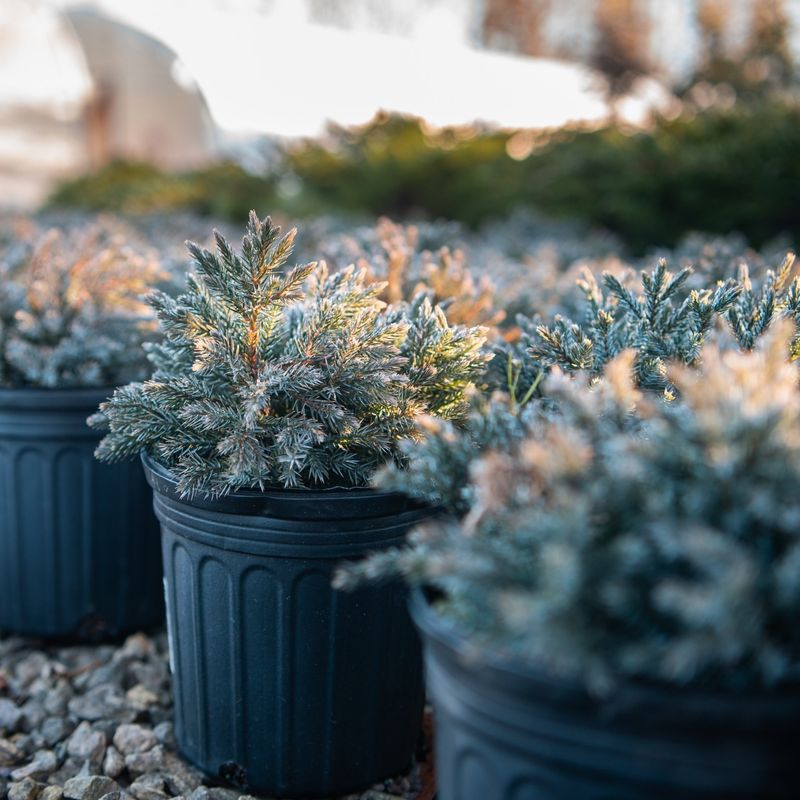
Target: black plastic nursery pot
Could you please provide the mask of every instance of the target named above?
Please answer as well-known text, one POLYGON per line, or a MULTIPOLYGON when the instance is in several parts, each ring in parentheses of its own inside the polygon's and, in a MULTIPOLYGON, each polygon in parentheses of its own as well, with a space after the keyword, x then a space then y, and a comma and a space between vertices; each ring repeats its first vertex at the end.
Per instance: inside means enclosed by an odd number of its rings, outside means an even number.
POLYGON ((372 551, 401 544, 409 528, 430 513, 399 494, 367 490, 289 491, 241 491, 214 500, 181 500, 173 475, 145 455, 144 467, 153 489, 156 513, 161 522, 170 653, 174 684, 176 738, 183 754, 202 769, 252 792, 275 797, 325 797, 356 790, 403 771, 410 765, 420 728, 424 701, 421 647, 407 608, 405 588, 391 583, 342 593, 331 588, 332 575, 343 560, 357 559, 372 551))
POLYGON ((164 619, 158 524, 152 510, 151 492, 137 463, 101 464, 92 455, 101 435, 87 426, 86 419, 114 389, 72 389, 0 388, 0 631, 50 637, 107 638, 152 626, 164 619))
POLYGON ((800 690, 750 696, 626 684, 602 699, 590 695, 583 687, 555 680, 527 665, 475 652, 437 613, 424 593, 415 590, 411 599, 412 615, 423 637, 428 693, 434 707, 436 726, 436 764, 438 800, 758 800, 800 798, 797 762, 800 743, 800 690))

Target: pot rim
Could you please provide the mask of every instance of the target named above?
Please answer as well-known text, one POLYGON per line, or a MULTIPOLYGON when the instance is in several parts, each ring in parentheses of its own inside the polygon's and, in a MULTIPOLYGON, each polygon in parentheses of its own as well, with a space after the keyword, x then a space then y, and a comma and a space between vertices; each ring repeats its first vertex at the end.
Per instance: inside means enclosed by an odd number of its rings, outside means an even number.
POLYGON ((400 492, 382 490, 369 487, 314 489, 296 488, 239 489, 219 497, 199 495, 183 498, 177 488, 178 480, 170 469, 143 450, 140 455, 148 480, 155 492, 184 505, 209 511, 251 516, 274 516, 278 518, 296 518, 293 513, 284 513, 289 507, 301 505, 318 509, 318 513, 303 514, 303 518, 362 518, 366 516, 383 516, 424 510, 427 516, 432 513, 432 508, 400 492), (377 509, 375 514, 354 511, 364 506, 377 509))
POLYGON ((636 709, 652 709, 667 705, 667 716, 679 716, 684 708, 703 706, 711 711, 735 705, 743 715, 749 712, 786 715, 791 709, 800 716, 800 683, 785 683, 772 690, 760 688, 738 691, 713 686, 672 684, 620 679, 607 694, 593 693, 580 679, 557 675, 534 663, 506 654, 483 650, 476 656, 476 649, 455 626, 448 625, 444 617, 436 611, 430 599, 431 589, 415 586, 409 592, 409 603, 412 619, 427 640, 457 662, 463 673, 481 674, 494 686, 504 682, 512 693, 527 695, 535 694, 549 697, 551 702, 600 708, 610 715, 634 716, 636 709))
POLYGON ((54 387, 32 386, 25 385, 17 387, 5 386, 0 386, 0 410, 7 409, 23 409, 27 410, 60 409, 68 410, 91 406, 97 407, 101 403, 112 396, 117 386, 67 387, 54 387))

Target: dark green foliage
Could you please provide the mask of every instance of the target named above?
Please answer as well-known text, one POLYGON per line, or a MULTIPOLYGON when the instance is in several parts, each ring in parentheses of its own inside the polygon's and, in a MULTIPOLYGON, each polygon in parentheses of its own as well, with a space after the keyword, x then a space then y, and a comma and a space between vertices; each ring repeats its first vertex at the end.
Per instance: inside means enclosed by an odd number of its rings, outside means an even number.
POLYGON ((539 341, 530 348, 531 358, 548 366, 557 365, 568 371, 586 371, 598 375, 608 362, 628 348, 637 351, 634 367, 637 384, 644 388, 659 391, 667 390, 666 364, 671 360, 695 365, 701 347, 716 318, 732 308, 743 288, 730 280, 707 290, 686 292, 684 288, 691 271, 688 267, 673 275, 667 269, 665 260, 661 260, 653 271, 642 273, 642 294, 638 297, 614 275, 604 274, 601 287, 588 270, 580 284, 587 302, 586 321, 583 326, 559 317, 549 326, 542 325, 537 328, 539 341))
POLYGON ((149 371, 142 343, 153 335, 155 324, 151 310, 139 299, 154 283, 165 278, 158 265, 97 224, 74 228, 69 234, 55 228, 43 233, 35 225, 22 237, 9 234, 0 244, 0 385, 59 387, 110 386, 146 376, 149 371))
POLYGON ((696 230, 723 234, 738 230, 757 246, 781 233, 789 233, 796 242, 800 237, 800 161, 795 157, 800 147, 800 107, 794 102, 776 102, 748 108, 713 109, 668 120, 655 120, 652 130, 632 134, 615 127, 585 132, 561 132, 526 161, 529 178, 526 200, 547 214, 578 219, 612 230, 638 252, 656 245, 673 245, 687 232, 696 230))
POLYGON ((485 455, 470 470, 474 506, 460 524, 431 524, 413 534, 410 549, 376 556, 339 577, 341 585, 389 574, 404 574, 411 583, 436 587, 444 594, 438 611, 481 652, 505 652, 560 675, 582 678, 598 691, 628 678, 742 690, 794 681, 800 677, 800 494, 800 390, 795 367, 785 358, 792 325, 783 321, 751 352, 705 346, 700 369, 676 365, 669 373, 681 399, 671 403, 639 393, 634 384, 630 351, 609 363, 602 379, 587 387, 585 380, 550 375, 545 392, 557 401, 558 414, 538 417, 518 446, 485 455))
POLYGON ((183 210, 224 219, 238 220, 246 216, 251 207, 263 208, 274 205, 276 191, 274 182, 267 178, 251 174, 236 164, 225 162, 191 172, 172 174, 164 172, 151 165, 116 161, 94 173, 62 183, 48 200, 50 208, 75 208, 90 211, 116 212, 127 214, 150 214, 183 210))
POLYGON ((240 220, 246 208, 278 208, 294 215, 351 212, 450 219, 476 226, 528 206, 552 217, 575 220, 612 231, 640 253, 655 246, 672 246, 692 230, 723 234, 738 231, 758 246, 784 232, 800 240, 800 158, 800 106, 790 99, 733 108, 689 111, 673 120, 656 119, 650 129, 634 133, 616 124, 593 131, 513 132, 463 128, 431 132, 417 119, 381 116, 365 127, 350 130, 333 129, 324 142, 310 141, 291 146, 269 177, 254 176, 231 164, 174 176, 140 165, 114 164, 97 174, 63 185, 52 198, 53 205, 139 212, 182 208, 240 220), (506 148, 514 135, 526 136, 535 145, 529 156, 515 161, 506 148), (290 183, 297 189, 289 195, 281 189, 290 183))
POLYGON ((128 457, 145 450, 176 473, 184 493, 222 494, 240 486, 324 487, 365 485, 379 465, 398 456, 398 443, 415 433, 415 418, 424 413, 455 420, 466 412, 465 392, 482 371, 485 358, 481 349, 484 337, 480 329, 450 327, 441 310, 426 299, 387 308, 377 297, 383 286, 366 281, 363 272, 351 267, 334 274, 312 264, 286 269, 295 231, 283 236, 269 219, 263 222, 252 212, 239 254, 218 233, 216 253, 190 244, 197 274, 188 276, 186 291, 176 299, 158 293, 151 301, 163 326, 164 340, 149 350, 156 372, 151 380, 118 390, 94 423, 111 427, 98 450, 98 457, 109 460, 128 457))
POLYGON ((487 219, 501 216, 525 201, 524 186, 526 178, 518 163, 506 153, 508 133, 475 128, 447 129, 437 132, 428 131, 420 119, 381 114, 365 127, 350 130, 332 127, 325 142, 309 141, 288 149, 286 165, 299 181, 311 210, 363 211, 375 215, 386 214, 400 217, 423 214, 432 218, 456 219, 474 227, 487 219))

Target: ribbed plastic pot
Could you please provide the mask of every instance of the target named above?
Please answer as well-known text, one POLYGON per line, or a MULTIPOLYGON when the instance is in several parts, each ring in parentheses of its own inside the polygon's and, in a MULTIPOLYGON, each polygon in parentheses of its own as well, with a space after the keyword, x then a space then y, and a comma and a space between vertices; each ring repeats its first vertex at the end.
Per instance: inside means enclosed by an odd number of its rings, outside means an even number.
POLYGON ((436 759, 438 800, 743 800, 778 800, 800 797, 797 758, 800 747, 800 692, 796 689, 753 696, 626 685, 601 700, 577 685, 558 682, 523 664, 477 653, 440 618, 423 593, 415 590, 411 599, 412 615, 423 637, 428 692, 434 707, 436 726, 436 759))
POLYGON ((49 637, 106 638, 153 626, 164 618, 158 524, 152 510, 151 492, 137 463, 101 464, 92 455, 101 435, 87 426, 86 419, 114 389, 8 389, 0 389, 0 631, 49 637))
POLYGON ((332 575, 343 560, 361 558, 368 552, 401 544, 409 528, 430 513, 399 494, 370 491, 242 491, 214 500, 181 501, 172 473, 145 456, 143 460, 161 525, 177 738, 181 752, 200 768, 252 792, 275 797, 326 797, 353 791, 401 772, 410 765, 419 733, 424 701, 421 646, 408 612, 404 587, 391 583, 342 593, 331 588, 332 575))

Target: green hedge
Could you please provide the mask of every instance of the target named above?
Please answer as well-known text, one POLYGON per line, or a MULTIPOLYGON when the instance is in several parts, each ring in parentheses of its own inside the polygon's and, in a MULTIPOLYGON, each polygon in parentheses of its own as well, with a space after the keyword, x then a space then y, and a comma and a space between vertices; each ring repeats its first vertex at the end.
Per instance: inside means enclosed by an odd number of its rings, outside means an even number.
POLYGON ((783 232, 800 240, 800 107, 773 105, 751 110, 714 111, 657 123, 652 132, 627 135, 617 129, 558 135, 530 159, 531 174, 528 199, 543 211, 554 215, 576 217, 616 232, 637 251, 652 245, 673 245, 692 229, 722 234, 737 230, 757 246, 783 232))
POLYGON ((756 246, 784 232, 800 240, 800 105, 773 103, 747 108, 709 111, 656 122, 651 131, 630 134, 615 126, 593 131, 558 131, 549 136, 540 133, 531 155, 518 161, 508 156, 507 145, 513 132, 467 129, 429 132, 415 119, 382 116, 361 129, 334 129, 324 141, 305 141, 286 149, 282 166, 269 178, 251 175, 232 163, 174 177, 144 165, 115 164, 96 174, 61 186, 50 202, 55 205, 129 212, 183 209, 238 220, 251 208, 301 215, 348 211, 401 218, 410 216, 453 219, 474 227, 522 206, 532 206, 547 215, 574 219, 614 231, 637 252, 652 246, 672 246, 689 231, 701 230, 713 233, 741 232, 756 246), (280 186, 294 185, 293 194, 281 193, 280 186))
POLYGON ((49 198, 47 205, 51 208, 74 208, 90 211, 106 211, 127 214, 139 214, 185 210, 204 215, 239 221, 246 218, 251 208, 266 213, 276 205, 275 185, 273 180, 251 174, 238 165, 230 162, 222 162, 204 169, 175 174, 166 173, 151 165, 116 161, 96 172, 62 183, 49 198))

